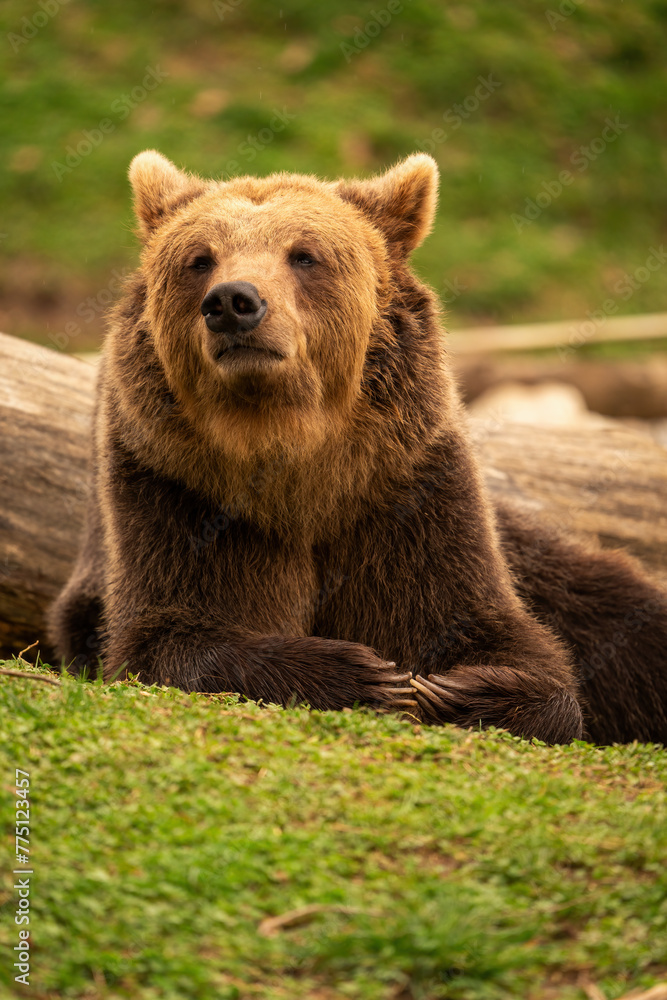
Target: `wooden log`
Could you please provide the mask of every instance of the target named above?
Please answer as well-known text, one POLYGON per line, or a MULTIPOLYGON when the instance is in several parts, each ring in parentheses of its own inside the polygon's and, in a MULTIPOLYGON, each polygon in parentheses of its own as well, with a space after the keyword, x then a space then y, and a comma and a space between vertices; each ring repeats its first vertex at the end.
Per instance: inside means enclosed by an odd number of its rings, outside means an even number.
POLYGON ((500 384, 509 382, 532 386, 555 381, 574 386, 581 392, 588 408, 597 413, 609 416, 639 418, 649 420, 667 417, 667 355, 658 354, 645 361, 610 362, 587 360, 566 361, 503 357, 483 357, 477 356, 453 357, 458 383, 465 402, 470 403, 488 390, 500 384))
MULTIPOLYGON (((75 556, 87 497, 87 468, 90 423, 94 397, 95 368, 77 359, 0 334, 0 654, 9 656, 39 639, 46 657, 44 612, 66 579, 75 556)), ((570 535, 598 536, 604 545, 623 546, 638 555, 656 572, 667 574, 667 453, 650 440, 610 421, 601 428, 575 430, 537 428, 478 419, 471 423, 492 494, 526 504, 570 535)))
POLYGON ((16 653, 37 639, 44 640, 44 611, 66 579, 75 556, 88 491, 87 474, 90 423, 94 396, 95 369, 86 363, 63 354, 0 333, 0 654, 16 653))
POLYGON ((596 538, 605 548, 624 548, 640 558, 652 574, 667 581, 667 452, 649 438, 611 420, 581 427, 533 427, 523 424, 480 419, 472 422, 473 438, 482 457, 487 483, 492 495, 500 499, 511 499, 538 513, 543 520, 569 537, 596 538))
POLYGON ((603 316, 599 318, 505 326, 468 328, 452 332, 448 340, 454 354, 483 354, 501 351, 521 351, 552 347, 559 348, 568 354, 584 343, 618 342, 663 339, 667 337, 667 313, 628 316, 603 316))

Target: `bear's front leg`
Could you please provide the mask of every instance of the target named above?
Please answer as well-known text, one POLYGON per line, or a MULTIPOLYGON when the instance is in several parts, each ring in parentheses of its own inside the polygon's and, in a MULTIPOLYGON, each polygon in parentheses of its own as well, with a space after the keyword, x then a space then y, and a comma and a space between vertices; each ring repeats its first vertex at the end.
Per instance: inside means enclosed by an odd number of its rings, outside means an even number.
POLYGON ((109 680, 132 671, 145 683, 171 684, 190 691, 213 692, 235 692, 254 700, 285 705, 305 702, 315 709, 338 710, 360 703, 379 709, 418 712, 414 693, 409 683, 410 672, 398 672, 395 663, 383 660, 374 651, 359 644, 305 636, 261 635, 196 626, 203 616, 187 609, 174 609, 169 613, 147 612, 129 624, 119 618, 113 623, 111 640, 105 658, 105 677, 109 680))
POLYGON ((443 723, 449 722, 467 728, 495 726, 527 739, 535 738, 549 744, 566 743, 583 737, 582 712, 576 699, 567 688, 547 677, 532 675, 521 670, 492 666, 453 667, 447 674, 430 674, 426 677, 416 676, 410 680, 426 722, 443 723))
POLYGON ((495 726, 508 729, 512 734, 563 744, 582 735, 582 716, 567 648, 521 603, 499 545, 492 515, 473 461, 464 443, 451 436, 440 440, 408 481, 398 482, 385 492, 391 499, 373 504, 348 532, 317 552, 324 571, 332 578, 346 580, 317 613, 316 633, 361 641, 413 671, 412 687, 426 722, 453 723, 463 727, 495 726))
POLYGON ((395 663, 381 659, 372 650, 358 644, 304 636, 224 634, 215 630, 197 630, 193 622, 187 631, 181 630, 172 619, 156 627, 144 621, 129 630, 119 630, 105 660, 105 676, 109 680, 130 670, 145 683, 172 684, 189 691, 225 691, 236 692, 254 700, 283 705, 305 702, 313 708, 327 710, 349 708, 358 703, 380 709, 417 712, 415 693, 409 683, 410 673, 399 673, 395 663))
POLYGON ((85 531, 78 557, 67 583, 49 610, 48 619, 48 640, 56 656, 61 656, 69 672, 77 674, 84 673, 94 677, 99 669, 99 657, 103 641, 103 622, 104 567, 105 561, 96 489, 94 482, 87 509, 85 531))

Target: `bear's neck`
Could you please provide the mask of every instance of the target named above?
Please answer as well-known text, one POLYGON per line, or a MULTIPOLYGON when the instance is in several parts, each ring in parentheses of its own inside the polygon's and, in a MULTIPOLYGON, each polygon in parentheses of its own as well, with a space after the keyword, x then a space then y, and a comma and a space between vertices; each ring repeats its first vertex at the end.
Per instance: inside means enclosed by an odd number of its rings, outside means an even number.
POLYGON ((106 395, 111 405, 107 412, 116 411, 115 435, 140 463, 205 498, 213 510, 248 520, 266 531, 292 532, 318 540, 336 537, 345 526, 353 523, 373 502, 383 503, 400 482, 410 482, 435 433, 421 439, 415 431, 415 422, 388 424, 386 418, 371 409, 358 408, 347 428, 340 428, 317 447, 301 452, 296 448, 274 447, 243 456, 226 450, 219 442, 197 432, 194 425, 176 413, 163 415, 159 432, 146 434, 146 427, 157 428, 153 413, 147 422, 135 404, 128 408, 124 399, 119 408, 111 402, 116 395, 111 384, 106 395))

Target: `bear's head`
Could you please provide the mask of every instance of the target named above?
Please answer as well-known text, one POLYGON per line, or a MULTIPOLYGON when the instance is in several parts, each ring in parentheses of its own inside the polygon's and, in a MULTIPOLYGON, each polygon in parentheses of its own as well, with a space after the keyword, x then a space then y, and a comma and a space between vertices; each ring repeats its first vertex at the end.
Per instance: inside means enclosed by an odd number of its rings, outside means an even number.
MULTIPOLYGON (((243 177, 220 182, 202 180, 180 171, 156 151, 145 151, 132 160, 130 175, 143 247, 141 272, 145 290, 142 321, 179 409, 229 452, 244 453, 293 441, 307 453, 342 429, 349 433, 350 421, 378 392, 386 394, 401 375, 400 356, 409 335, 424 342, 432 333, 433 297, 416 283, 411 287, 414 309, 406 301, 406 259, 431 228, 436 203, 437 167, 427 154, 412 155, 380 177, 324 183, 313 177, 282 173, 263 178, 243 177), (415 329, 407 332, 395 316, 402 308, 415 329), (420 308, 428 317, 421 326, 415 318, 420 308)), ((403 365, 408 382, 415 359, 403 365)))

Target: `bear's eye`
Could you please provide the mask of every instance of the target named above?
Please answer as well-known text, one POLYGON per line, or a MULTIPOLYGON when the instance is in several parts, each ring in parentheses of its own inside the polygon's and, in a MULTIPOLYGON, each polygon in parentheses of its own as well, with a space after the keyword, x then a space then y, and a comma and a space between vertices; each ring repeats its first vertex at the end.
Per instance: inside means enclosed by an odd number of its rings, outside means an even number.
POLYGON ((196 257, 189 266, 192 270, 201 271, 209 270, 213 265, 213 261, 211 257, 203 255, 196 257))
POLYGON ((296 250, 291 253, 290 257, 290 261, 292 265, 300 267, 310 267, 316 264, 317 261, 313 254, 304 250, 296 250))

